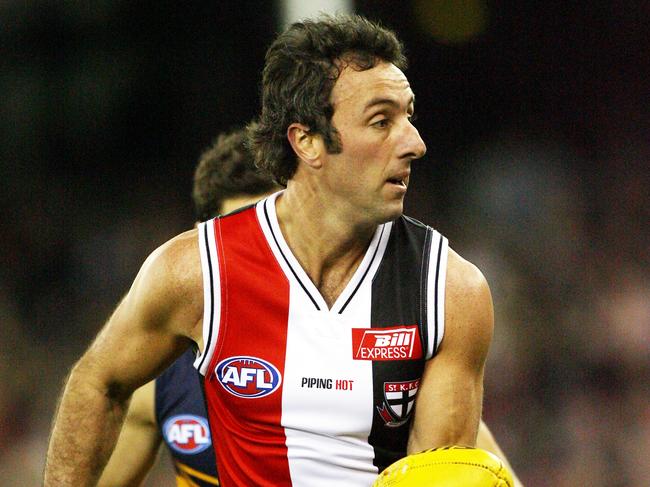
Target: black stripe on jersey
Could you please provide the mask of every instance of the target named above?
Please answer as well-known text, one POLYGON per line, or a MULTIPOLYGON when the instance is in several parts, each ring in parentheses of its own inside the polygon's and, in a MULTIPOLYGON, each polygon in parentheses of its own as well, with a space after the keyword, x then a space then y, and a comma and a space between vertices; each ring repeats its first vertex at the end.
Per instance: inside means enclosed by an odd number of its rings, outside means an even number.
MULTIPOLYGON (((421 223, 406 217, 402 217, 394 222, 385 252, 379 268, 373 279, 372 290, 371 325, 373 329, 417 324, 422 338, 424 328, 421 318, 423 307, 421 301, 426 299, 425 289, 429 266, 425 264, 423 257, 428 254, 431 242, 431 229, 421 223)), ((385 395, 385 383, 397 383, 417 380, 421 378, 424 368, 424 356, 427 347, 423 347, 423 357, 419 359, 382 361, 375 360, 372 364, 373 384, 373 420, 368 440, 374 450, 374 464, 380 472, 393 462, 405 456, 414 407, 411 403, 410 416, 404 413, 409 404, 409 393, 388 399, 385 395), (401 409, 402 415, 398 418, 393 407, 396 403, 401 409)))
POLYGON ((439 247, 438 245, 436 268, 435 278, 434 311, 434 338, 432 354, 435 354, 437 350, 439 327, 439 320, 438 316, 439 306, 439 299, 438 295, 439 291, 439 281, 441 260, 441 256, 443 244, 444 237, 440 236, 439 247))
MULTIPOLYGON (((204 239, 209 272, 210 292, 210 319, 208 331, 208 340, 204 347, 203 356, 199 365, 198 370, 201 370, 208 355, 208 351, 209 351, 213 334, 214 316, 214 283, 212 262, 211 260, 208 233, 208 225, 207 222, 204 226, 204 239)), ((217 222, 215 219, 215 225, 217 222)))
POLYGON ((263 205, 265 218, 267 222, 271 234, 279 251, 287 265, 298 282, 304 291, 310 299, 316 308, 316 309, 320 311, 320 308, 317 303, 300 279, 282 250, 274 231, 269 217, 267 207, 268 200, 269 199, 265 200, 263 205))
POLYGON ((369 264, 366 268, 364 273, 354 290, 348 298, 345 303, 341 308, 338 313, 342 314, 345 309, 350 302, 365 279, 367 275, 373 264, 378 252, 382 239, 385 229, 385 225, 382 227, 380 235, 372 257, 369 264))

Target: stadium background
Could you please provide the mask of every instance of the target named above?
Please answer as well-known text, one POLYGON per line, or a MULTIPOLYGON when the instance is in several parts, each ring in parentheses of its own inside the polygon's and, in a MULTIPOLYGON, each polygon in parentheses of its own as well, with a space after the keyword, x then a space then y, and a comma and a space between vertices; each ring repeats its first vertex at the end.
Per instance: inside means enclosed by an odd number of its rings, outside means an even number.
MULTIPOLYGON (((648 100, 650 7, 636 1, 549 2, 465 0, 355 1, 355 10, 394 28, 407 45, 411 66, 407 73, 417 97, 418 127, 429 148, 426 159, 416 163, 407 201, 407 212, 444 232, 455 249, 481 267, 491 284, 496 307, 496 337, 487 368, 484 415, 521 478, 530 486, 642 486, 650 479, 650 393, 650 244, 650 120, 648 100)), ((209 3, 100 1, 94 3, 8 0, 0 3, 0 477, 3 485, 39 485, 49 426, 63 377, 127 289, 144 257, 163 241, 192 225, 191 175, 197 157, 217 133, 243 123, 256 114, 263 54, 282 21, 276 1, 222 1, 209 3)), ((164 485, 165 471, 157 468, 148 485, 164 485)))

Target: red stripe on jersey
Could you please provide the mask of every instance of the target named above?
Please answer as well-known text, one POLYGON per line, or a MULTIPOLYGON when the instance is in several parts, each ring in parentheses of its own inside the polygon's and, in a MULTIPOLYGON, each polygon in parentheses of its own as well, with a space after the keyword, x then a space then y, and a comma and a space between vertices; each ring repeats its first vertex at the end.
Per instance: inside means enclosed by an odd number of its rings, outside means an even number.
POLYGON ((281 425, 282 403, 282 379, 284 372, 289 301, 289 284, 267 243, 253 208, 215 220, 215 235, 219 260, 221 299, 221 318, 217 345, 205 378, 205 393, 220 479, 223 486, 260 485, 291 485, 285 433, 281 425))

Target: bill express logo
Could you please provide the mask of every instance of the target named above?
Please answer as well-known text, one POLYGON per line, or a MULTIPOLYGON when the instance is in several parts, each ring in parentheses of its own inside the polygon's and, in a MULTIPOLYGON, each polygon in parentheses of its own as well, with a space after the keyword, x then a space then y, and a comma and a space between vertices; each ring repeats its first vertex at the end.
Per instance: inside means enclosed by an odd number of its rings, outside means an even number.
POLYGON ((386 361, 395 360, 418 359, 422 357, 422 348, 417 325, 384 328, 366 329, 352 328, 353 359, 357 360, 367 360, 386 361))
POLYGON ((242 398, 256 398, 268 395, 277 390, 281 383, 281 375, 277 368, 272 364, 256 357, 246 356, 234 356, 226 359, 220 362, 215 369, 216 375, 220 383, 229 393, 242 398))
POLYGON ((203 417, 192 415, 179 415, 169 418, 164 424, 163 431, 167 444, 173 449, 180 453, 187 454, 195 454, 205 450, 211 445, 210 433, 207 421, 203 417))

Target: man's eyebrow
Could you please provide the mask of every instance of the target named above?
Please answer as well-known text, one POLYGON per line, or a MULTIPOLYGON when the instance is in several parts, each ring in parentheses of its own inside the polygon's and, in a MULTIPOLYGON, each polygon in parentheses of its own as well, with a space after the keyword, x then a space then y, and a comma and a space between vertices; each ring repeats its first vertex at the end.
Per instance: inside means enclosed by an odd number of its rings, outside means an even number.
MULTIPOLYGON (((392 98, 377 97, 372 99, 368 102, 364 108, 364 112, 366 112, 374 107, 378 105, 390 105, 394 107, 399 107, 400 103, 396 100, 392 98)), ((415 102, 415 96, 416 95, 412 94, 407 104, 407 108, 413 106, 415 102)))

